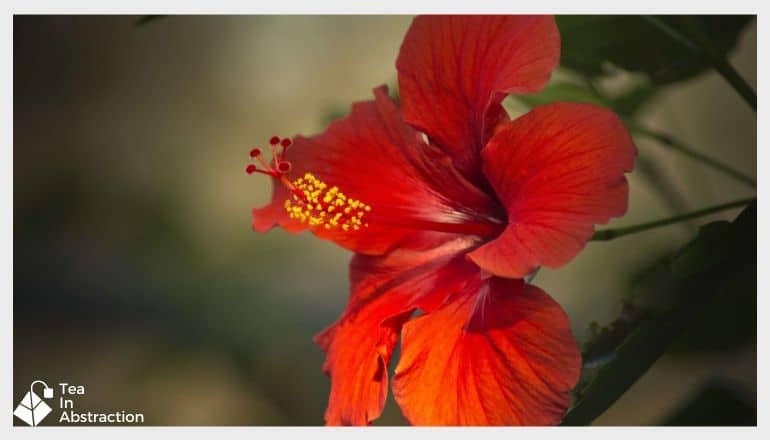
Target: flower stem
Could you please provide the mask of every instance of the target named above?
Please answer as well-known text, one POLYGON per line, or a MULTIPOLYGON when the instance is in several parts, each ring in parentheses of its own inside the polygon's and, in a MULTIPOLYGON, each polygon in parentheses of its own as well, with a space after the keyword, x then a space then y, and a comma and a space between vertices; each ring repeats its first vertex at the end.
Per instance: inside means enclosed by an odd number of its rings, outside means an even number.
POLYGON ((656 16, 641 16, 651 24, 684 46, 696 52, 712 65, 712 66, 752 108, 756 113, 757 105, 757 98, 756 93, 753 89, 730 64, 722 53, 714 45, 692 17, 684 17, 684 23, 692 37, 688 37, 656 16))
POLYGON ((630 130, 655 140, 671 149, 676 151, 692 159, 702 163, 728 175, 753 188, 756 188, 756 181, 751 177, 719 161, 688 147, 678 140, 667 134, 660 133, 646 127, 631 119, 623 118, 624 122, 630 130))
POLYGON ((591 240, 594 241, 607 241, 627 235, 677 223, 688 220, 731 209, 747 205, 755 200, 754 198, 747 198, 720 205, 698 210, 693 212, 659 220, 621 228, 599 230, 595 232, 591 240))

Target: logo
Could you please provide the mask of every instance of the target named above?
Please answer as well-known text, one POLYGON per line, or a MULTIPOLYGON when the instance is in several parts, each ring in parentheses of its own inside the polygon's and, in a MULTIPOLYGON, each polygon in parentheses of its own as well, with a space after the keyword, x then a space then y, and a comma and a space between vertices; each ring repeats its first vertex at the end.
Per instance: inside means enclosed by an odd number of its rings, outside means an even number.
POLYGON ((34 388, 36 384, 43 384, 43 398, 48 399, 53 398, 53 388, 50 388, 43 380, 36 380, 31 383, 30 388, 12 414, 31 426, 37 426, 53 409, 35 393, 34 388))
MULTIPOLYGON (((82 384, 73 384, 62 381, 53 385, 59 388, 58 394, 58 401, 51 402, 51 406, 45 400, 54 399, 54 388, 41 380, 36 380, 31 383, 28 391, 23 397, 13 413, 18 418, 30 426, 37 426, 53 412, 55 412, 52 424, 65 425, 104 425, 119 424, 123 425, 144 424, 144 413, 122 410, 95 411, 87 408, 80 408, 80 399, 86 395, 86 387, 82 384), (42 397, 34 390, 37 384, 42 385, 42 397)), ((41 389, 37 387, 38 393, 41 389)))

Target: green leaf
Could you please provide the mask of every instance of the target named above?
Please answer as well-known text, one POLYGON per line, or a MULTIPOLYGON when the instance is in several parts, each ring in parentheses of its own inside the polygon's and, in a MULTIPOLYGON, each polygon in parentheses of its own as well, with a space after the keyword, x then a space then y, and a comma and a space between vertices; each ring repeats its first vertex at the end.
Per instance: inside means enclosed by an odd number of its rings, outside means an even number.
POLYGON ((653 99, 658 89, 649 83, 645 83, 632 86, 610 99, 610 107, 622 116, 629 118, 637 114, 647 103, 653 99))
POLYGON ((757 335, 757 324, 756 265, 749 265, 736 274, 730 289, 725 289, 717 293, 714 299, 707 304, 693 317, 693 321, 675 341, 670 348, 669 353, 676 354, 712 352, 726 352, 739 350, 756 341, 757 335))
MULTIPOLYGON (((610 74, 617 68, 632 72, 645 73, 653 83, 663 84, 684 80, 693 77, 707 69, 710 65, 698 51, 674 39, 640 16, 624 15, 604 16, 567 15, 556 17, 562 39, 561 64, 591 78, 610 74)), ((736 46, 740 33, 754 16, 725 16, 709 15, 695 17, 704 33, 710 38, 716 48, 724 54, 728 53, 736 46)), ((680 16, 660 16, 661 20, 684 35, 690 35, 680 16)))
POLYGON ((514 97, 530 108, 559 101, 572 102, 583 102, 590 103, 606 107, 609 106, 604 101, 589 90, 580 85, 566 82, 555 82, 550 84, 538 93, 526 95, 518 95, 514 97))
MULTIPOLYGON (((645 373, 687 327, 695 315, 721 293, 732 292, 735 286, 741 284, 751 286, 755 281, 750 269, 756 265, 756 201, 742 211, 738 218, 725 226, 716 226, 712 223, 702 228, 698 236, 671 259, 655 266, 648 276, 656 278, 652 283, 641 283, 642 289, 635 293, 617 321, 601 331, 586 346, 584 357, 584 378, 576 390, 577 401, 562 423, 566 425, 588 425, 614 403, 641 375, 645 373), (714 235, 717 228, 723 237, 718 241, 714 235), (652 292, 652 300, 644 291, 652 292)), ((712 322, 715 327, 721 322, 712 322)))
POLYGON ((672 261, 671 268, 672 273, 682 278, 713 268, 733 257, 732 253, 743 251, 728 245, 731 238, 730 232, 733 225, 726 221, 718 221, 702 226, 699 232, 698 239, 689 243, 679 252, 679 256, 672 261), (723 250, 720 252, 714 252, 715 249, 723 250))
POLYGON ((738 386, 723 380, 713 380, 703 386, 686 402, 665 419, 661 424, 665 426, 755 426, 757 422, 757 414, 755 405, 751 405, 748 393, 742 392, 738 386))
POLYGON ((634 84, 613 96, 602 98, 584 85, 570 82, 552 82, 537 94, 517 95, 512 97, 530 108, 559 101, 588 103, 608 108, 627 118, 633 116, 655 95, 656 89, 648 83, 634 84))

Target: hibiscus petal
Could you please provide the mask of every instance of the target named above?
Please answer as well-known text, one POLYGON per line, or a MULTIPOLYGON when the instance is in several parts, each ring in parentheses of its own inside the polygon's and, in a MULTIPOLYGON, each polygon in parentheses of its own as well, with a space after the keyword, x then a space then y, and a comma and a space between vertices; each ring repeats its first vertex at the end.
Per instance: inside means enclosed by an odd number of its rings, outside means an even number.
POLYGON ((627 209, 628 187, 624 173, 632 170, 636 152, 631 137, 617 116, 608 110, 588 104, 557 103, 537 108, 500 128, 482 152, 484 172, 508 213, 508 225, 499 237, 470 253, 469 257, 481 267, 498 276, 516 278, 523 277, 541 265, 554 268, 566 264, 582 250, 593 234, 595 224, 608 222, 611 218, 623 215, 627 209))
POLYGON ((560 47, 560 37, 553 17, 533 16, 497 16, 422 16, 415 18, 405 37, 396 63, 405 120, 427 134, 431 140, 450 154, 461 172, 475 182, 481 181, 479 152, 497 124, 508 117, 500 104, 508 93, 522 94, 538 91, 544 86, 558 63, 560 47))
POLYGON ((451 285, 456 280, 462 281, 468 278, 470 274, 477 273, 477 267, 465 259, 463 253, 477 245, 478 241, 471 237, 461 235, 432 233, 434 234, 424 234, 423 238, 428 239, 415 249, 400 248, 381 256, 370 256, 357 253, 350 262, 351 303, 365 301, 394 289, 398 290, 407 284, 414 302, 418 301, 428 290, 434 295, 440 285, 446 286, 451 285))
POLYGON ((407 298, 403 296, 380 296, 328 330, 317 336, 316 342, 327 350, 327 357, 322 370, 331 377, 331 388, 325 419, 327 425, 367 425, 381 414, 387 396, 388 384, 387 366, 398 338, 401 325, 411 315, 411 310, 404 311, 407 304, 407 298))
POLYGON ((260 208, 254 208, 252 211, 252 227, 255 231, 265 233, 277 225, 289 232, 296 233, 308 228, 297 220, 290 219, 281 201, 289 199, 291 195, 288 189, 282 185, 276 185, 274 181, 272 197, 270 203, 260 208))
POLYGON ((579 378, 581 362, 580 352, 569 327, 568 318, 556 302, 540 289, 517 280, 494 278, 479 281, 435 311, 412 320, 403 326, 402 351, 393 381, 393 389, 396 400, 408 420, 415 425, 552 425, 560 420, 569 405, 569 393, 579 378))
POLYGON ((433 237, 443 243, 424 251, 398 249, 385 256, 368 256, 356 254, 351 262, 351 297, 345 311, 337 322, 318 335, 314 341, 328 353, 323 369, 331 377, 331 390, 325 418, 328 425, 364 425, 379 417, 387 394, 387 367, 402 325, 416 307, 431 311, 449 295, 462 289, 471 277, 478 276, 478 268, 456 253, 471 244, 467 237, 433 237))
MULTIPOLYGON (((364 219, 370 226, 357 231, 344 231, 340 228, 328 230, 321 227, 312 228, 319 237, 331 240, 351 250, 368 254, 382 254, 398 245, 410 246, 409 242, 418 240, 423 230, 449 225, 450 229, 465 228, 465 224, 488 223, 502 214, 496 204, 484 193, 465 180, 453 166, 449 157, 438 148, 425 144, 417 131, 405 124, 396 105, 387 94, 387 89, 383 86, 374 90, 376 100, 354 104, 350 115, 331 124, 323 134, 309 138, 297 137, 285 156, 292 164, 291 180, 310 172, 331 187, 336 186, 350 198, 357 199, 371 206, 364 219)), ((308 226, 289 218, 283 206, 290 193, 280 184, 274 187, 273 198, 270 204, 254 211, 254 229, 264 231, 276 224, 292 232, 304 230, 308 226)))

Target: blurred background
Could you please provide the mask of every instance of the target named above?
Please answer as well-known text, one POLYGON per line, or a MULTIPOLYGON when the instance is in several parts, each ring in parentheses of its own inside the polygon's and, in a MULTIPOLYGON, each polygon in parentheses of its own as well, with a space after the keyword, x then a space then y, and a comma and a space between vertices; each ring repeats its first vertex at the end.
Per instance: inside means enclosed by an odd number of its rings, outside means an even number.
MULTIPOLYGON (((14 407, 33 379, 84 384, 87 395, 78 401, 79 408, 92 411, 127 410, 144 413, 150 425, 322 425, 329 385, 321 370, 323 355, 310 339, 339 315, 347 298, 347 252, 307 234, 291 235, 278 230, 262 235, 250 231, 250 211, 269 200, 270 182, 243 173, 249 149, 275 135, 314 134, 348 110, 351 102, 370 98, 372 88, 380 84, 396 85, 395 58, 411 16, 344 16, 168 17, 136 27, 134 16, 15 16, 14 21, 14 389, 14 407)), ((738 408, 756 407, 756 297, 723 303, 722 312, 752 326, 747 333, 730 321, 710 324, 722 333, 742 332, 723 344, 692 344, 664 355, 596 424, 603 425, 662 424, 704 390, 728 391, 738 408)), ((608 242, 595 242, 566 268, 540 271, 536 283, 557 299, 570 315, 575 335, 584 342, 591 322, 608 323, 617 316, 634 279, 654 262, 694 237, 698 225, 718 218, 733 219, 737 210, 608 242)), ((639 111, 639 119, 748 174, 756 176, 756 118, 752 111, 717 73, 709 72, 663 87, 639 111)), ((637 141, 640 155, 656 172, 630 174, 631 199, 628 215, 610 225, 630 225, 754 195, 753 189, 640 137, 637 141)), ((756 88, 756 25, 753 19, 740 33, 729 61, 756 88)), ((405 424, 392 397, 377 425, 405 424)), ((514 114, 526 109, 511 98, 506 103, 514 114)))

